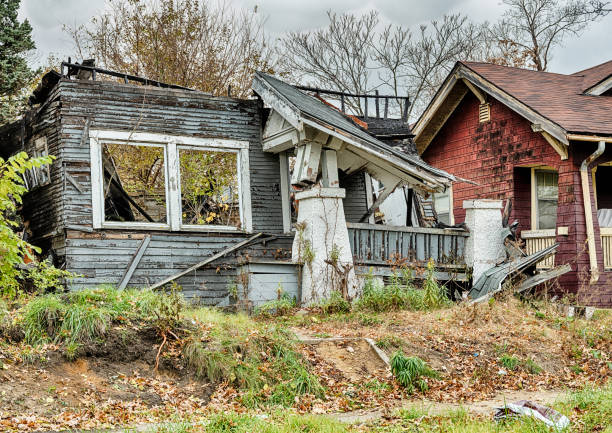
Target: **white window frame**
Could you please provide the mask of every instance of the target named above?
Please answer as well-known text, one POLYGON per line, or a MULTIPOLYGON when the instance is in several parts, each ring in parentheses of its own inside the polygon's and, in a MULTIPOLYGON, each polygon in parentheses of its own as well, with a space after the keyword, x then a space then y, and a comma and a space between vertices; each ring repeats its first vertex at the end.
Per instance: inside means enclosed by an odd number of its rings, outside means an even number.
MULTIPOLYGON (((545 166, 540 166, 536 167, 531 167, 531 231, 536 231, 544 233, 555 233, 557 228, 547 229, 539 229, 539 221, 538 212, 539 214, 537 191, 537 185, 536 172, 547 172, 556 173, 558 176, 558 171, 556 169, 545 166)), ((557 197, 557 218, 558 216, 558 210, 559 202, 557 197)), ((558 183, 557 186, 558 189, 558 183)))
MULTIPOLYGON (((454 227, 455 223, 454 213, 453 198, 453 187, 452 182, 448 187, 446 191, 448 192, 449 208, 449 225, 454 227)), ((432 196, 432 203, 435 210, 435 198, 436 197, 432 196)), ((437 211, 436 209, 436 213, 437 215, 437 211)))
POLYGON ((181 231, 217 231, 252 232, 251 198, 250 191, 249 155, 249 142, 245 141, 213 138, 204 138, 151 133, 147 133, 111 130, 89 130, 90 144, 93 228, 158 230, 181 231), (105 221, 103 192, 104 188, 104 180, 102 162, 102 148, 105 143, 117 143, 127 145, 162 146, 164 150, 165 180, 166 191, 167 223, 105 221), (237 154, 237 164, 241 229, 233 226, 213 225, 187 225, 182 223, 182 207, 180 187, 180 170, 178 150, 189 149, 233 152, 237 154))

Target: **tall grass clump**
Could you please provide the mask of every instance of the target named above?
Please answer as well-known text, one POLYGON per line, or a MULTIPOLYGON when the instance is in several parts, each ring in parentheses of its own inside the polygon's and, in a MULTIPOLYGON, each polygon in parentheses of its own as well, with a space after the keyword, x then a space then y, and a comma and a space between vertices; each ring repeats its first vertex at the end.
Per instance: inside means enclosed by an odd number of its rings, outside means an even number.
POLYGON ((187 312, 187 316, 200 323, 200 330, 192 335, 184 346, 183 354, 189 366, 194 369, 198 376, 214 382, 226 381, 235 384, 242 392, 241 402, 249 407, 264 405, 291 406, 298 395, 311 394, 319 397, 323 395, 323 388, 316 377, 309 371, 307 361, 297 352, 294 337, 289 331, 278 326, 257 323, 244 314, 227 314, 207 308, 187 312))
POLYGON ((448 306, 451 302, 447 295, 445 286, 439 284, 435 276, 435 264, 433 259, 430 259, 426 265, 425 279, 423 283, 423 307, 428 310, 440 308, 448 306))
POLYGON ((422 288, 416 288, 414 284, 413 271, 408 268, 403 268, 391 276, 390 283, 386 286, 380 282, 376 281, 371 274, 366 277, 362 295, 355 303, 357 309, 381 312, 396 310, 403 310, 426 311, 444 307, 452 303, 447 296, 445 287, 439 284, 435 277, 435 262, 430 259, 426 268, 422 288))
POLYGON ((400 310, 409 309, 416 310, 421 309, 422 299, 421 293, 415 289, 413 283, 412 270, 404 268, 398 273, 394 273, 391 277, 390 284, 386 286, 381 282, 376 280, 371 273, 366 276, 362 296, 355 302, 355 307, 360 310, 367 310, 375 312, 384 312, 394 310, 400 310))
POLYGON ((323 314, 346 313, 351 312, 351 303, 343 297, 340 291, 335 291, 331 292, 330 296, 320 301, 316 306, 320 309, 323 314))
POLYGON ((417 357, 406 357, 402 351, 396 351, 391 358, 391 367, 392 373, 398 382, 411 394, 416 389, 421 392, 427 391, 428 387, 427 383, 423 378, 428 377, 435 378, 439 377, 438 373, 432 369, 421 359, 417 357))
POLYGON ((63 343, 74 345, 87 342, 105 335, 113 321, 133 319, 148 321, 167 295, 146 290, 131 290, 123 291, 110 287, 103 287, 60 294, 50 294, 33 298, 22 309, 22 324, 27 344, 37 344, 46 342, 63 343))

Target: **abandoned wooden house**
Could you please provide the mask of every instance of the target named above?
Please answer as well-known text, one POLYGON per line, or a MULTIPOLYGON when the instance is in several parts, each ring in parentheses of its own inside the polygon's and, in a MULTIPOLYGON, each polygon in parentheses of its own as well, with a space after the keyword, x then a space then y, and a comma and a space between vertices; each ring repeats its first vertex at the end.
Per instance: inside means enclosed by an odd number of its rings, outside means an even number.
POLYGON ((557 242, 560 246, 556 255, 538 265, 543 269, 570 263, 572 270, 559 279, 561 291, 579 295, 579 302, 589 305, 612 307, 612 190, 608 182, 612 177, 612 152, 608 144, 612 142, 612 61, 603 64, 569 75, 534 71, 482 63, 458 62, 450 73, 422 116, 414 126, 415 140, 419 153, 425 161, 458 176, 470 179, 478 184, 458 183, 448 189, 448 193, 436 195, 435 203, 451 224, 464 218, 463 201, 473 199, 499 199, 512 201, 511 220, 518 220, 521 237, 525 240, 527 251, 533 253, 557 242))
POLYGON ((243 299, 255 304, 276 297, 279 288, 305 302, 315 301, 339 286, 353 294, 358 285, 356 276, 372 266, 383 276, 397 257, 416 265, 433 258, 442 277, 450 275, 465 279, 466 267, 463 250, 467 233, 462 230, 386 226, 374 223, 372 214, 396 185, 408 185, 418 191, 442 191, 456 178, 425 163, 417 155, 392 146, 411 138, 405 121, 387 118, 387 100, 366 94, 366 100, 375 101, 377 116, 365 114, 365 124, 315 95, 258 72, 252 85, 257 97, 249 100, 218 96, 84 65, 62 64, 62 73, 48 72, 31 98, 31 110, 19 121, 0 129, 0 156, 5 158, 23 149, 31 155, 54 155, 52 165, 28 172, 25 178, 29 191, 24 198, 22 213, 29 240, 52 256, 55 263, 78 276, 67 283, 73 289, 109 284, 121 287, 158 287, 174 281, 182 287, 185 295, 216 306, 243 299), (372 192, 371 177, 386 187, 376 198, 372 192), (379 101, 385 104, 384 115, 379 112, 379 101))

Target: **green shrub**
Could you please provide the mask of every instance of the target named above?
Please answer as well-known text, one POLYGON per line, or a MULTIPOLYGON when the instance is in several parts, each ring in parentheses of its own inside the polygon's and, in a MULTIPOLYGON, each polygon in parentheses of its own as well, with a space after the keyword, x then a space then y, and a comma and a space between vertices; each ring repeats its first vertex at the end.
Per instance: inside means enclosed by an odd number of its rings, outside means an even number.
POLYGON ((351 308, 350 302, 343 298, 341 293, 338 291, 333 291, 329 297, 319 302, 317 306, 319 307, 324 314, 345 313, 350 312, 351 308))
POLYGON ((391 358, 391 369, 392 373, 396 379, 410 394, 416 389, 424 393, 428 388, 427 382, 423 379, 426 377, 436 378, 440 376, 433 370, 421 359, 417 357, 407 357, 400 351, 396 351, 391 358))
POLYGON ((0 157, 0 294, 9 297, 15 297, 19 289, 19 279, 23 278, 24 272, 19 266, 24 263, 24 258, 28 257, 33 258, 33 252, 39 253, 41 250, 29 244, 16 234, 14 230, 19 225, 15 217, 18 205, 22 204, 22 197, 27 191, 23 179, 23 175, 26 171, 52 162, 53 156, 34 158, 29 158, 25 152, 21 152, 5 160, 0 157))
POLYGON ((74 278, 76 274, 56 268, 51 264, 49 260, 45 260, 40 262, 35 266, 31 268, 27 271, 27 277, 31 282, 35 291, 41 293, 63 289, 63 284, 64 280, 74 278))

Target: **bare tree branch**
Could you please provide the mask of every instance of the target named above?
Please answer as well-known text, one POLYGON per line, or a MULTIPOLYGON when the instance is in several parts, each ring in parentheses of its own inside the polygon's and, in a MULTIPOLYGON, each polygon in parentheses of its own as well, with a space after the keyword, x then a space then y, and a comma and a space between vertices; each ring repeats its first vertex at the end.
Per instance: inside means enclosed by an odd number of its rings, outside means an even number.
POLYGON ((502 63, 513 63, 507 59, 513 59, 517 62, 516 66, 527 66, 542 71, 547 70, 552 54, 552 48, 561 45, 565 37, 569 35, 579 36, 587 27, 590 23, 605 16, 611 11, 610 2, 598 0, 503 0, 510 8, 505 12, 501 20, 492 28, 491 38, 497 41, 500 51, 497 55, 497 59, 502 63))

